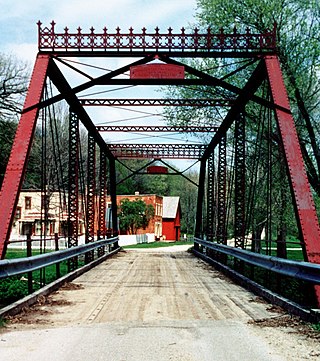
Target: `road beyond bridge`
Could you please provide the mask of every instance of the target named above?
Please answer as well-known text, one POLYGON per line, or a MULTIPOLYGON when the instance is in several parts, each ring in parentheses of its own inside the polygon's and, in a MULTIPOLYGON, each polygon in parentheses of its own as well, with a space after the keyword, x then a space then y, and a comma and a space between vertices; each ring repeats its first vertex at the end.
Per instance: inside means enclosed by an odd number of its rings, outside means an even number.
POLYGON ((13 319, 6 330, 0 334, 1 361, 18 361, 101 360, 124 361, 175 361, 244 360, 275 361, 308 359, 317 360, 320 355, 319 341, 293 327, 296 321, 265 303, 249 292, 234 284, 205 263, 176 246, 164 249, 150 250, 132 250, 119 253, 59 290, 34 308, 13 319))

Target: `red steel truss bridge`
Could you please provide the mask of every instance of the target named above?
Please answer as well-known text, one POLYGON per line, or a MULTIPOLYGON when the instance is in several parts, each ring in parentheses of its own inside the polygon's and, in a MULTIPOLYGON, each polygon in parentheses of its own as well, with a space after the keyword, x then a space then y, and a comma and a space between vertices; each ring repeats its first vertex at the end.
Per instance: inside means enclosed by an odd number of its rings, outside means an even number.
MULTIPOLYGON (((47 27, 38 22, 38 52, 0 193, 0 254, 5 258, 13 223, 17 221, 18 202, 37 129, 41 129, 42 138, 41 193, 42 197, 41 220, 45 225, 50 214, 50 189, 64 195, 61 202, 61 214, 66 214, 69 270, 77 268, 79 255, 84 252, 86 263, 92 262, 97 248, 97 256, 102 258, 110 245, 117 251, 118 228, 116 196, 118 183, 116 165, 126 158, 147 158, 151 160, 146 166, 164 159, 195 159, 199 165, 197 198, 195 206, 194 253, 206 259, 243 280, 254 276, 255 267, 268 271, 268 279, 276 279, 279 273, 286 276, 311 282, 315 307, 320 305, 319 273, 320 253, 320 231, 315 207, 277 53, 276 28, 257 34, 248 29, 242 33, 235 30, 215 29, 174 32, 170 27, 166 33, 157 28, 151 32, 144 28, 136 33, 132 28, 125 32, 118 28, 114 31, 104 28, 100 32, 92 28, 85 32, 80 27, 72 32, 68 27, 59 32, 54 21, 47 27), (293 213, 305 263, 299 264, 287 258, 290 244, 286 238, 286 214, 293 213), (161 88, 161 94, 167 86, 171 89, 183 89, 193 97, 160 97, 140 96, 139 89, 161 88), (155 141, 136 144, 131 141, 117 141, 116 133, 157 133, 155 141), (150 113, 151 107, 174 111, 181 125, 158 123, 159 113, 150 113), (61 103, 69 108, 68 130, 59 133, 56 121, 61 116, 61 103), (212 59, 216 70, 223 66, 224 76, 218 77, 221 72, 203 68, 201 59, 212 59), (208 141, 184 142, 182 136, 203 133, 208 141), (117 113, 126 109, 140 116, 117 120, 117 113), (83 224, 86 245, 78 251, 79 230, 83 224), (190 110, 190 119, 179 119, 179 112, 186 108, 190 110), (49 179, 49 158, 55 175, 54 182, 49 179), (180 136, 179 140, 163 142, 164 136, 180 136), (107 194, 111 200, 111 211, 107 212, 107 194), (235 76, 243 80, 241 86, 233 81, 235 76), (281 189, 273 187, 275 180, 281 183, 281 189), (125 65, 117 66, 120 57, 125 65), (83 146, 83 131, 87 144, 83 146), (60 159, 65 152, 67 161, 60 159), (111 64, 108 69, 100 64, 111 64), (101 122, 101 113, 107 121, 101 122), (95 114, 97 107, 103 111, 95 114), (79 218, 84 214, 85 222, 79 218), (248 266, 252 271, 249 277, 248 266), (67 137, 67 143, 61 142, 67 137)), ((18 270, 26 272, 39 268, 17 262, 18 270)), ((64 257, 58 252, 50 256, 50 264, 60 262, 64 257)), ((169 164, 170 171, 188 177, 169 164)), ((1 264, 5 273, 8 266, 1 264)))

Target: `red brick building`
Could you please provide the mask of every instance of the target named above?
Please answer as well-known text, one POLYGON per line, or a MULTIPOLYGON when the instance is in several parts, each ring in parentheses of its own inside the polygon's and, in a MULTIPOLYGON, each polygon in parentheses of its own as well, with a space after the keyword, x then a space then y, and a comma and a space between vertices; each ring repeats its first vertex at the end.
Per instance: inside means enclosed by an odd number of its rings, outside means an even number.
MULTIPOLYGON (((149 233, 154 234, 157 240, 162 238, 168 241, 176 241, 180 239, 180 224, 181 216, 180 197, 164 197, 153 194, 143 195, 138 194, 132 195, 117 195, 117 205, 120 205, 121 200, 126 199, 133 201, 137 199, 143 200, 147 205, 151 205, 154 207, 155 215, 150 221, 146 229, 140 229, 136 232, 139 234, 149 233)), ((107 202, 110 202, 109 198, 107 202)))

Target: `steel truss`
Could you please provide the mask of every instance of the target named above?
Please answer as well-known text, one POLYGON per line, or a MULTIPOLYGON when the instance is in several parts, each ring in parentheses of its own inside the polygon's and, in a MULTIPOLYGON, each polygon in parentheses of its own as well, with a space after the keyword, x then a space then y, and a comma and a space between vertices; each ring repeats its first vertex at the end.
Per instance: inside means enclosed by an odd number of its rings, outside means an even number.
POLYGON ((207 240, 209 241, 213 241, 215 236, 215 210, 216 206, 215 201, 215 176, 214 157, 214 153, 212 153, 209 158, 208 160, 208 164, 207 187, 207 240))
POLYGON ((108 144, 110 150, 116 158, 156 158, 179 159, 200 159, 203 153, 206 148, 206 145, 192 144, 108 144))
POLYGON ((203 133, 208 132, 217 132, 220 127, 214 126, 96 126, 96 129, 101 132, 101 131, 112 132, 184 132, 184 133, 188 132, 192 133, 201 132, 203 133))
MULTIPOLYGON (((195 235, 197 237, 203 237, 203 208, 205 184, 206 168, 206 162, 202 157, 200 164, 199 181, 198 192, 197 203, 196 214, 195 235)), ((194 247, 197 247, 196 243, 194 247)))
MULTIPOLYGON (((95 171, 96 173, 96 159, 95 155, 96 151, 96 144, 93 136, 89 132, 88 137, 88 158, 87 165, 88 163, 87 169, 88 167, 87 174, 87 201, 86 214, 87 220, 86 231, 86 235, 85 242, 89 243, 94 241, 94 237, 95 231, 94 227, 95 219, 95 198, 96 184, 95 180, 96 176, 95 171)), ((92 262, 93 258, 93 252, 88 252, 86 255, 86 263, 92 262)))
POLYGON ((232 105, 233 101, 226 99, 163 99, 105 99, 99 98, 93 99, 87 98, 89 99, 80 99, 81 105, 86 106, 178 106, 201 107, 210 107, 208 106, 217 107, 227 107, 232 105))
MULTIPOLYGON (((276 28, 259 34, 253 34, 248 30, 241 34, 236 29, 228 34, 222 29, 216 33, 209 29, 203 33, 198 30, 175 32, 170 28, 163 34, 157 27, 153 33, 144 29, 136 34, 131 27, 128 32, 122 32, 118 27, 114 33, 105 28, 98 34, 92 27, 88 33, 79 28, 71 33, 67 27, 60 33, 56 31, 54 22, 48 27, 44 27, 38 22, 39 50, 22 114, 12 149, 0 194, 0 252, 3 259, 10 233, 32 143, 37 117, 40 109, 65 99, 72 110, 70 117, 70 145, 69 194, 70 220, 69 246, 75 246, 77 241, 76 196, 78 191, 77 128, 78 119, 82 122, 109 160, 110 190, 112 205, 113 234, 117 234, 115 157, 130 158, 172 158, 201 159, 201 164, 197 207, 196 234, 201 234, 203 196, 206 165, 217 146, 219 146, 217 173, 217 241, 223 243, 226 239, 226 134, 250 101, 274 110, 280 131, 301 238, 305 247, 306 260, 320 264, 320 229, 294 122, 290 109, 279 61, 276 52, 276 28), (209 104, 207 99, 194 102, 192 98, 182 105, 179 100, 116 100, 114 104, 109 100, 81 100, 77 99, 77 94, 96 85, 125 85, 189 85, 194 84, 218 87, 237 96, 228 105, 230 109, 208 145, 107 145, 92 122, 83 105, 110 105, 114 106, 163 105, 196 106, 217 106, 220 100, 214 99, 209 104), (88 76, 89 80, 72 89, 55 62, 62 57, 137 57, 139 60, 95 78, 88 76), (256 59, 257 64, 245 86, 240 88, 223 79, 219 79, 174 59, 193 58, 225 58, 247 58, 253 61, 244 64, 252 66, 256 59), (166 64, 184 67, 184 72, 193 76, 186 79, 163 78, 129 79, 119 77, 134 67, 148 65, 155 58, 166 64), (42 100, 45 81, 48 76, 58 90, 58 94, 48 99, 42 100), (269 81, 272 97, 271 103, 255 93, 265 79, 269 81)), ((243 203, 244 143, 245 130, 239 122, 236 126, 236 154, 235 165, 237 176, 235 199, 238 211, 235 215, 237 245, 242 246, 243 236, 243 203)), ((320 291, 317 289, 317 296, 320 305, 320 291)), ((152 127, 147 131, 161 131, 152 127)), ((177 131, 168 127, 165 131, 177 131)))
POLYGON ((246 228, 245 221, 245 117, 243 113, 238 115, 235 121, 235 175, 234 179, 235 185, 235 247, 244 248, 244 241, 246 228))
POLYGON ((98 238, 102 238, 105 236, 106 228, 105 220, 106 206, 107 186, 106 159, 106 155, 104 151, 100 149, 100 162, 99 183, 99 213, 98 234, 98 238))
MULTIPOLYGON (((106 202, 107 190, 107 184, 106 161, 106 155, 104 151, 100 148, 100 160, 99 183, 99 203, 98 226, 98 230, 97 234, 99 239, 103 239, 106 235, 106 212, 107 206, 106 202)), ((104 247, 98 248, 98 255, 99 257, 103 255, 105 251, 104 247)))
MULTIPOLYGON (((69 122, 69 182, 68 187, 69 191, 68 194, 68 228, 69 226, 68 235, 68 248, 78 246, 79 212, 79 118, 74 112, 70 111, 69 122)), ((78 262, 77 258, 73 258, 68 261, 68 267, 69 271, 76 270, 78 262)))
POLYGON ((226 238, 226 182, 227 174, 226 151, 226 136, 223 136, 220 141, 219 145, 218 164, 218 172, 217 177, 218 175, 217 184, 218 188, 217 193, 217 233, 216 237, 218 243, 222 243, 225 244, 227 239, 226 238))

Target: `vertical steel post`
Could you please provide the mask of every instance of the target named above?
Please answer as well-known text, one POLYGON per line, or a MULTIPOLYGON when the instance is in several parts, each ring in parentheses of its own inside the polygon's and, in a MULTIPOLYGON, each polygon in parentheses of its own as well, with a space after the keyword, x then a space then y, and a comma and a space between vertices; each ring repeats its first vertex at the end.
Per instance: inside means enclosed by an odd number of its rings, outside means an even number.
MULTIPOLYGON (((201 162, 200 166, 199 181, 198 191, 197 204, 196 219, 195 230, 195 236, 199 238, 203 237, 202 236, 202 232, 203 212, 203 208, 204 192, 205 186, 206 166, 206 161, 202 159, 201 162)), ((195 246, 197 245, 199 244, 195 244, 195 246)))
MULTIPOLYGON (((94 242, 94 234, 95 212, 95 196, 96 184, 95 180, 96 162, 95 151, 96 153, 95 140, 94 138, 89 132, 88 137, 88 149, 87 172, 87 196, 86 217, 87 223, 86 227, 85 242, 86 243, 94 242)), ((85 254, 85 262, 87 263, 91 262, 94 258, 94 251, 91 251, 85 254)))
MULTIPOLYGON (((98 238, 101 239, 105 237, 106 235, 106 192, 107 194, 106 183, 107 178, 106 175, 106 155, 104 151, 100 148, 100 162, 99 185, 99 198, 98 233, 98 238)), ((98 249, 98 256, 100 257, 104 254, 105 248, 106 247, 102 247, 98 249)))
POLYGON ((38 55, 34 67, 22 113, 16 132, 12 147, 11 152, 1 188, 0 197, 1 212, 0 213, 0 258, 4 258, 8 241, 10 236, 11 228, 14 218, 20 191, 22 186, 33 139, 39 108, 37 105, 40 101, 42 97, 46 78, 50 60, 50 55, 38 55))
MULTIPOLYGON (((58 233, 56 233, 54 234, 55 244, 55 251, 59 251, 59 238, 58 233)), ((56 277, 57 279, 60 278, 61 273, 60 272, 60 263, 57 263, 56 266, 56 277)))
POLYGON ((217 179, 218 185, 217 210, 217 242, 225 244, 227 239, 226 234, 226 175, 227 171, 226 160, 226 135, 223 135, 219 143, 218 171, 218 181, 217 179))
POLYGON ((207 187, 207 240, 209 241, 213 241, 215 234, 215 209, 214 178, 214 153, 212 153, 208 159, 208 164, 207 187))
MULTIPOLYGON (((283 78, 279 60, 277 56, 266 56, 265 60, 272 97, 275 104, 275 114, 278 124, 279 130, 283 145, 289 178, 290 185, 296 210, 298 227, 304 244, 306 258, 309 262, 320 263, 320 228, 311 190, 304 164, 298 137, 293 117, 291 113, 289 101, 283 78)), ((318 304, 320 307, 320 286, 315 286, 316 293, 318 304)))
MULTIPOLYGON (((116 186, 116 175, 115 162, 115 158, 110 158, 109 161, 110 182, 110 192, 111 204, 112 224, 112 235, 117 237, 118 233, 118 228, 117 207, 116 186)), ((113 246, 118 247, 118 243, 113 246)))
MULTIPOLYGON (((29 232, 27 235, 26 245, 27 243, 27 257, 31 257, 32 255, 32 242, 31 235, 29 232)), ((28 292, 30 295, 33 291, 33 276, 32 272, 28 272, 28 292)))
MULTIPOLYGON (((78 228, 79 218, 78 220, 79 212, 79 120, 77 114, 73 113, 71 109, 69 119, 69 170, 68 213, 68 248, 73 247, 78 245, 78 228)), ((68 267, 69 271, 76 270, 78 262, 78 258, 74 257, 68 261, 68 267)))
POLYGON ((245 117, 243 113, 240 113, 237 117, 235 121, 235 216, 235 225, 235 247, 244 248, 245 228, 245 117))

